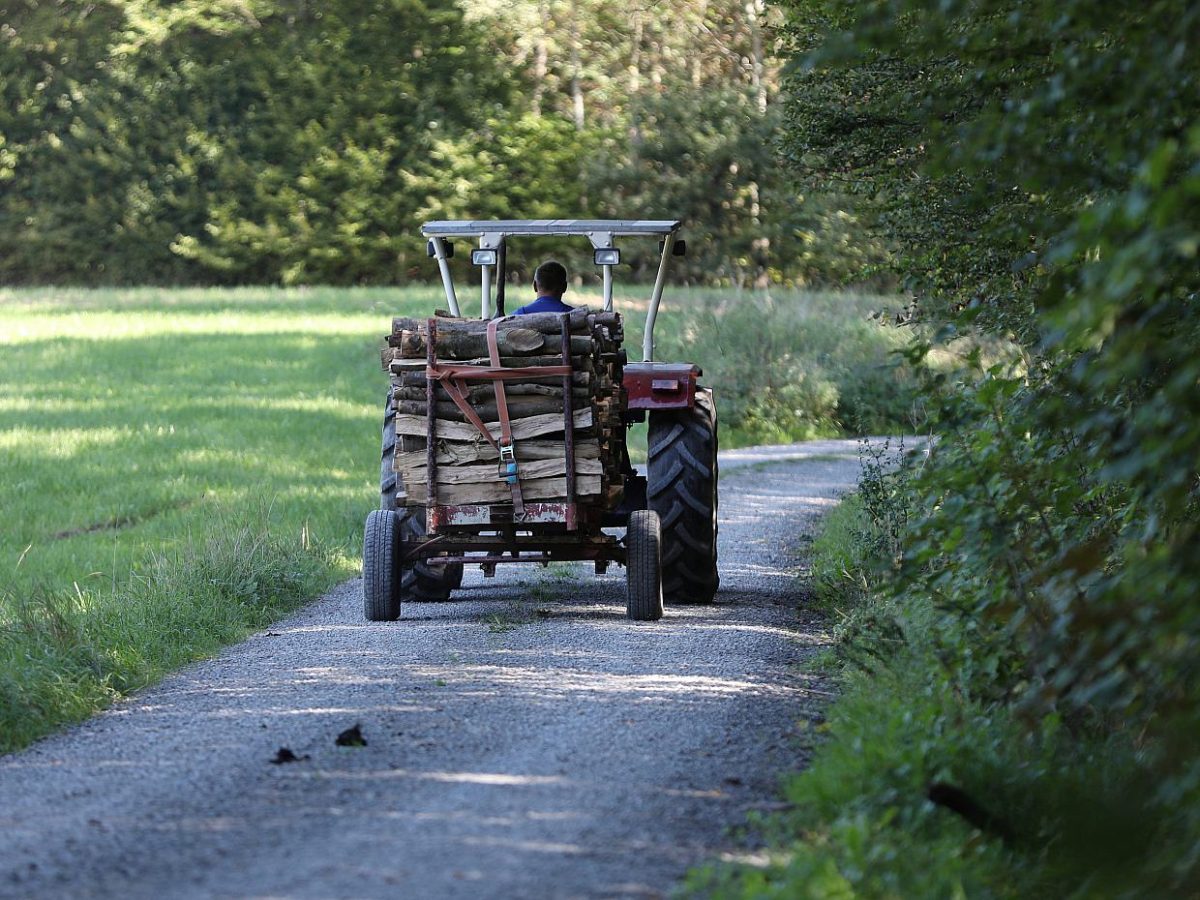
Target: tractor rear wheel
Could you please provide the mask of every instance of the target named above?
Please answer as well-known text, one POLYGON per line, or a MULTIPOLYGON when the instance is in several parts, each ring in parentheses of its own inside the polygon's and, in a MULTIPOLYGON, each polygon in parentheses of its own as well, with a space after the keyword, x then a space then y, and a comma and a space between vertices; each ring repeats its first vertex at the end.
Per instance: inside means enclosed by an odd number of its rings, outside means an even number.
POLYGON ((666 602, 676 604, 711 604, 719 584, 717 562, 718 462, 717 416, 711 389, 697 389, 693 408, 651 412, 649 420, 647 483, 647 504, 661 518, 664 591, 666 602))
POLYGON ((627 601, 627 614, 630 619, 642 621, 656 621, 663 616, 663 589, 660 521, 657 513, 649 510, 637 510, 631 513, 626 537, 627 601))
MULTIPOLYGON (((380 478, 381 510, 395 510, 400 520, 398 531, 401 539, 408 542, 424 540, 426 533, 425 511, 424 507, 398 507, 397 494, 401 484, 398 473, 393 469, 397 443, 395 419, 396 413, 394 398, 389 390, 383 422, 380 478)), ((407 600, 443 602, 450 599, 450 592, 461 585, 463 574, 463 564, 432 566, 423 561, 405 569, 403 589, 407 600)))
POLYGON ((368 515, 365 526, 363 551, 364 613, 367 621, 393 621, 399 618, 401 609, 402 581, 398 557, 399 522, 396 513, 391 510, 373 510, 368 515))

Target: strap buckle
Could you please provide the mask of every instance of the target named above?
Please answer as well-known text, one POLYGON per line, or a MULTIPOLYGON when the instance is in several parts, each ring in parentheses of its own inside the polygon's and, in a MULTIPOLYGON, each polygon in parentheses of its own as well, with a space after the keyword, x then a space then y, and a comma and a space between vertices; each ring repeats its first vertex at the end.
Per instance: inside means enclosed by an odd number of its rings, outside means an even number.
POLYGON ((511 485, 518 483, 518 464, 516 460, 514 446, 510 443, 506 444, 502 443, 498 447, 500 457, 498 471, 499 476, 511 485))

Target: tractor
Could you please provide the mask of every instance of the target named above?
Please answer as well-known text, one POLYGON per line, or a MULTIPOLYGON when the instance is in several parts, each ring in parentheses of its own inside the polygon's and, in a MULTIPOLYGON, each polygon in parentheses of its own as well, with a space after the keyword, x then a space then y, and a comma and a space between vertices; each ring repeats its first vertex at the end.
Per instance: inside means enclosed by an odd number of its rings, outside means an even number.
POLYGON ((665 604, 711 604, 717 589, 717 415, 711 390, 697 384, 702 370, 692 363, 654 361, 654 329, 671 260, 687 250, 675 220, 502 220, 494 221, 431 221, 422 226, 429 256, 436 261, 448 308, 424 319, 395 319, 382 360, 391 377, 383 423, 379 507, 367 516, 364 539, 364 610, 367 621, 397 620, 405 603, 447 601, 461 584, 465 565, 478 565, 489 578, 500 563, 591 561, 599 575, 613 562, 626 567, 626 614, 639 622, 661 619, 665 604), (603 309, 557 314, 505 316, 506 250, 512 238, 587 238, 601 276, 603 309), (613 275, 622 255, 618 243, 631 239, 658 239, 657 268, 646 311, 640 361, 628 361, 621 315, 614 309, 613 275), (480 270, 478 319, 462 314, 450 264, 456 242, 469 241, 471 263, 480 270), (630 464, 628 429, 644 424, 648 427, 645 474, 630 464))

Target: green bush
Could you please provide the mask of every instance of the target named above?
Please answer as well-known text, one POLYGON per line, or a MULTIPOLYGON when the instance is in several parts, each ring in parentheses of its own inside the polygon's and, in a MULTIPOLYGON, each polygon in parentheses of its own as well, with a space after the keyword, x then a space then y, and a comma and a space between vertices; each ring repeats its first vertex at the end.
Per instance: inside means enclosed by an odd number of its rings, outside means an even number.
POLYGON ((1191 760, 1162 779, 1159 754, 1151 744, 1135 744, 1119 729, 1103 729, 1015 702, 1023 671, 1013 633, 920 586, 920 573, 938 574, 912 551, 927 524, 905 514, 929 480, 941 478, 940 443, 928 464, 923 453, 910 455, 908 466, 892 473, 867 456, 861 490, 828 516, 813 546, 813 604, 833 616, 841 693, 829 712, 813 760, 805 771, 791 777, 784 791, 790 810, 760 823, 769 839, 769 850, 757 864, 709 865, 689 877, 690 894, 731 898, 792 897, 1064 897, 1185 895, 1196 860, 1195 779, 1191 760))
MULTIPOLYGON (((913 338, 914 328, 883 323, 871 316, 897 299, 849 292, 755 292, 673 291, 656 327, 656 359, 698 362, 704 371, 703 381, 715 389, 720 413, 723 446, 779 443, 825 436, 911 431, 924 420, 917 398, 918 380, 900 353, 913 338)), ((627 318, 628 343, 640 343, 636 316, 627 318)))

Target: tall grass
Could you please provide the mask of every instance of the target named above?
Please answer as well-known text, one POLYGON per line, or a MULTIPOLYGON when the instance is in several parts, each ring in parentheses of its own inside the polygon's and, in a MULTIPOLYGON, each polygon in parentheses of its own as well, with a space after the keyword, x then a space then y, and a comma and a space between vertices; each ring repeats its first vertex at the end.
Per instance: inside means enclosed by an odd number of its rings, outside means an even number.
MULTIPOLYGON (((704 370, 703 381, 716 390, 724 447, 777 443, 843 434, 911 432, 923 419, 911 374, 896 354, 913 338, 912 328, 883 325, 888 318, 877 314, 899 305, 896 297, 830 292, 746 292, 694 289, 668 295, 656 326, 656 360, 698 363, 704 370)), ((631 313, 626 323, 640 349, 644 316, 631 313)))
POLYGON ((205 656, 276 619, 330 583, 331 559, 326 549, 272 534, 269 517, 216 511, 201 534, 191 534, 167 549, 147 548, 135 571, 124 579, 85 591, 76 583, 69 588, 43 583, 21 592, 7 587, 0 596, 0 752, 18 748, 66 721, 79 720, 120 695, 152 683, 172 669, 205 656))

